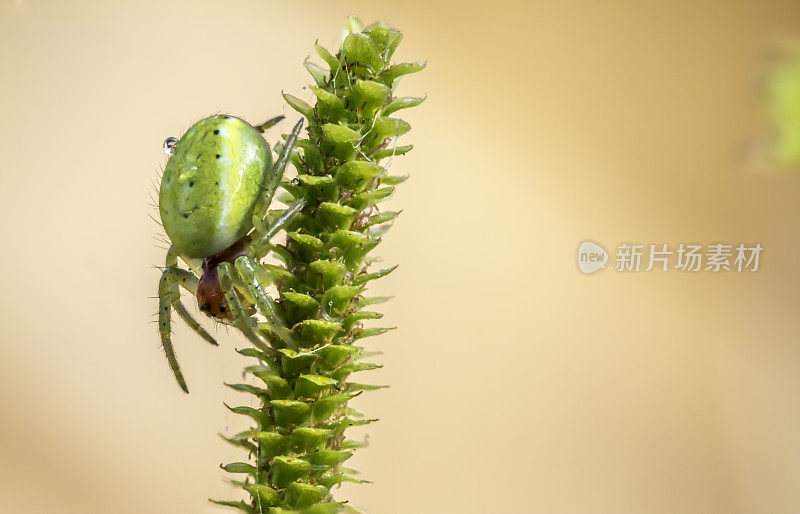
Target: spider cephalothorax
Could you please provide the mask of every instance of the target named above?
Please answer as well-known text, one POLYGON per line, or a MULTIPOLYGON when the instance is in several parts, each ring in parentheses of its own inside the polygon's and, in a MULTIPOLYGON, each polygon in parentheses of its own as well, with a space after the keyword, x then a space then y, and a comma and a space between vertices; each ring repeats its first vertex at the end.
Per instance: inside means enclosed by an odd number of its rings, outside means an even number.
POLYGON ((243 331, 257 347, 265 344, 253 329, 252 315, 263 291, 257 279, 247 286, 242 284, 241 274, 233 273, 233 264, 247 266, 247 259, 261 260, 267 242, 305 203, 301 200, 295 203, 278 219, 272 221, 266 212, 280 182, 303 122, 298 122, 286 140, 278 160, 273 163, 272 150, 261 134, 284 117, 277 117, 255 127, 239 118, 227 115, 215 115, 197 122, 180 139, 168 138, 163 147, 169 156, 159 191, 159 211, 163 226, 171 243, 159 286, 159 330, 166 355, 181 389, 188 391, 170 341, 172 308, 204 339, 216 346, 216 341, 192 316, 180 301, 179 285, 196 296, 201 311, 220 322, 232 324, 243 331), (180 257, 192 270, 178 267, 180 257))
MULTIPOLYGON (((248 240, 242 239, 227 249, 215 255, 203 259, 202 270, 196 294, 199 309, 211 318, 217 318, 232 319, 232 314, 225 300, 223 291, 219 281, 218 267, 222 262, 234 263, 236 258, 249 255, 248 240)), ((253 305, 249 305, 247 314, 252 314, 253 305)))

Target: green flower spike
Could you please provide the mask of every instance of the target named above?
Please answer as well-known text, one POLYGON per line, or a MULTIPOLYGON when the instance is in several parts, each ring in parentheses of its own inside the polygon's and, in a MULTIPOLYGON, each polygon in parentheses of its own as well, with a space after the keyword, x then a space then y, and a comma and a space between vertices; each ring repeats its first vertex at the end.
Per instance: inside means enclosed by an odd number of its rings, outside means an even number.
MULTIPOLYGON (((370 284, 396 268, 372 269, 369 256, 398 213, 379 208, 406 177, 388 175, 387 166, 390 159, 408 152, 412 146, 396 146, 397 138, 410 130, 410 124, 392 115, 422 103, 422 98, 396 98, 394 92, 401 77, 424 69, 421 63, 391 63, 392 55, 403 37, 400 32, 380 23, 364 27, 355 17, 348 18, 341 47, 335 55, 316 44, 316 50, 328 70, 307 61, 304 65, 313 79, 313 105, 285 93, 287 103, 307 119, 307 138, 298 138, 288 158, 298 171, 296 178, 280 182, 285 192, 279 198, 295 211, 271 213, 287 234, 285 245, 272 244, 269 222, 260 227, 258 218, 253 223, 260 236, 251 240, 252 253, 219 265, 219 277, 236 322, 253 346, 239 352, 256 361, 245 370, 257 379, 259 385, 227 384, 236 391, 255 396, 254 406, 232 406, 231 411, 249 417, 253 428, 224 440, 247 451, 248 459, 222 466, 237 478, 231 482, 245 490, 247 501, 211 501, 251 514, 326 514, 355 509, 333 499, 330 488, 343 482, 361 482, 345 464, 355 450, 366 443, 347 439, 347 428, 374 422, 347 406, 350 398, 379 387, 350 381, 352 374, 381 367, 364 359, 369 355, 363 345, 390 328, 364 327, 364 322, 383 317, 368 308, 387 299, 367 296, 370 284), (255 257, 269 253, 279 258, 282 265, 265 264, 255 257), (248 304, 256 307, 264 319, 247 315, 248 304), (274 284, 278 296, 273 298, 266 288, 274 284)), ((274 149, 280 154, 285 146, 274 149)))

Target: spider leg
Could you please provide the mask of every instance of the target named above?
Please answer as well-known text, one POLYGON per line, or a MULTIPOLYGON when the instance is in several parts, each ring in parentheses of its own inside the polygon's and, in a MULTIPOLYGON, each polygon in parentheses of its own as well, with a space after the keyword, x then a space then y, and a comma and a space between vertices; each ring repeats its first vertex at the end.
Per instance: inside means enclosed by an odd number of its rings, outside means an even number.
POLYGON ((263 226, 263 219, 272 200, 274 194, 283 177, 287 165, 304 122, 302 117, 295 125, 292 131, 287 138, 280 156, 268 173, 263 189, 257 201, 253 211, 253 224, 256 228, 263 226))
POLYGON ((267 130, 275 125, 284 119, 285 119, 285 115, 279 115, 268 120, 261 124, 253 127, 257 130, 262 133, 263 133, 267 130))
POLYGON ((192 294, 196 294, 197 287, 199 282, 199 278, 193 272, 177 267, 177 265, 168 266, 165 270, 168 272, 169 278, 175 285, 183 288, 192 294))
POLYGON ((177 286, 183 287, 193 295, 196 295, 199 280, 197 276, 190 271, 181 269, 176 266, 166 268, 164 272, 171 283, 171 291, 173 300, 172 305, 175 310, 188 326, 207 342, 218 347, 218 343, 191 314, 186 308, 180 300, 180 293, 177 286))
POLYGON ((197 333, 205 340, 214 345, 218 345, 215 339, 192 316, 180 300, 180 293, 179 286, 196 295, 197 286, 200 279, 192 272, 178 267, 178 256, 173 247, 169 248, 165 260, 166 266, 162 273, 158 286, 159 308, 158 317, 160 334, 163 348, 168 362, 179 385, 184 392, 188 393, 188 388, 178 362, 171 339, 172 320, 171 319, 172 309, 197 333))
POLYGON ((218 346, 218 343, 214 337, 206 331, 206 329, 194 318, 180 301, 175 301, 172 306, 185 323, 202 338, 210 344, 214 346, 218 346))
POLYGON ((218 269, 218 273, 220 285, 233 318, 233 323, 257 349, 261 350, 269 356, 276 360, 277 355, 275 349, 265 343, 255 331, 253 327, 252 318, 247 315, 242 306, 237 293, 234 287, 234 282, 232 276, 236 271, 230 263, 224 262, 219 264, 218 269))
MULTIPOLYGON (((288 225, 304 207, 306 204, 306 200, 302 198, 292 203, 263 233, 256 232, 251 242, 251 249, 266 248, 272 238, 281 230, 287 227, 288 225)), ((266 256, 256 253, 256 257, 259 258, 266 256)))
POLYGON ((260 264, 246 256, 243 256, 236 259, 235 266, 239 273, 245 281, 250 292, 253 297, 258 308, 287 347, 293 350, 298 350, 298 345, 294 338, 280 317, 276 306, 273 299, 267 294, 258 278, 254 268, 260 264))
POLYGON ((162 346, 171 369, 179 385, 184 392, 188 393, 188 389, 175 354, 171 339, 171 310, 174 302, 173 297, 173 285, 170 280, 168 274, 168 268, 163 272, 158 284, 159 308, 158 316, 159 326, 159 331, 161 338, 162 346))

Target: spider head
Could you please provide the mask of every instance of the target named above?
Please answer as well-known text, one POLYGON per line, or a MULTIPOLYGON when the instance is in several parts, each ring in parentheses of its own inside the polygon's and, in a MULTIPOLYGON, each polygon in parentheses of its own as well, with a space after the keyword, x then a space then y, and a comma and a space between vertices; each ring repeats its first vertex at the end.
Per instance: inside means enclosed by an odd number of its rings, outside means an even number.
POLYGON ((197 290, 197 298, 199 309, 211 318, 220 318, 233 319, 229 309, 219 282, 216 263, 209 265, 207 260, 203 267, 203 273, 200 279, 197 290))

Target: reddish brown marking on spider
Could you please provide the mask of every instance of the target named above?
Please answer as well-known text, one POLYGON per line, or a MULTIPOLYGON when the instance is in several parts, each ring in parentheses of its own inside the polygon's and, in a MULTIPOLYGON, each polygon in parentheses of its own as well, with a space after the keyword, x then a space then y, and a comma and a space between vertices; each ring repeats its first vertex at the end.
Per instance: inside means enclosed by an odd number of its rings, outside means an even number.
POLYGON ((232 319, 232 314, 225 298, 219 282, 217 266, 224 262, 233 263, 238 256, 247 255, 247 243, 244 239, 215 255, 203 259, 202 271, 197 290, 197 298, 199 309, 211 318, 219 318, 232 319))

